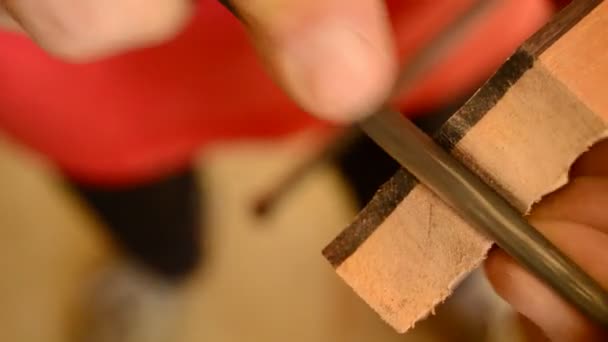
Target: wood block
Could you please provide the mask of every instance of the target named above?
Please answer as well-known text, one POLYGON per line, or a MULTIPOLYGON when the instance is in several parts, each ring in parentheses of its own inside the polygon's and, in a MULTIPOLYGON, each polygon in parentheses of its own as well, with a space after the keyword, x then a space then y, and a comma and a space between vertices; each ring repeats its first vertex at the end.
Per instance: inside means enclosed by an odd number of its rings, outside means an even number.
MULTIPOLYGON (((566 183, 569 169, 573 162, 593 144, 608 136, 608 96, 603 95, 608 86, 608 13, 608 4, 598 1, 575 1, 523 45, 488 82, 445 124, 434 138, 441 145, 474 171, 524 214, 538 200, 566 183)), ((463 278, 481 264, 492 243, 462 220, 456 213, 407 172, 402 170, 381 188, 375 197, 348 228, 339 235, 323 252, 340 276, 386 321, 400 332, 405 332, 419 320, 432 313, 435 306, 444 301, 463 278)))

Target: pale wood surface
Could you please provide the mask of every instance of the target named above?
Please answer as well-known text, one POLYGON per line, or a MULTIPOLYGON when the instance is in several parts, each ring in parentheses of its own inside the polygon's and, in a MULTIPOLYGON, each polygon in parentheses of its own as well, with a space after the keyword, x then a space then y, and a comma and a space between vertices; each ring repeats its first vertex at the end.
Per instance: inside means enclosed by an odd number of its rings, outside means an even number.
MULTIPOLYGON (((454 148, 453 153, 522 211, 526 211, 546 194, 566 183, 569 168, 576 158, 608 134, 608 101, 604 93, 608 86, 608 36, 605 31, 608 14, 608 6, 603 2, 556 43, 548 47, 530 69, 523 73, 497 102, 459 141, 454 148)), ((379 315, 400 332, 407 331, 415 322, 431 313, 436 305, 445 300, 462 278, 474 269, 482 262, 491 243, 464 222, 449 208, 422 185, 417 185, 398 206, 349 257, 337 266, 337 272, 379 315)))
POLYGON ((539 61, 555 78, 568 87, 569 91, 574 95, 592 111, 599 115, 608 116, 608 98, 606 91, 606 78, 608 74, 608 33, 606 29, 608 25, 607 3, 602 2, 589 16, 568 32, 539 57, 539 61))

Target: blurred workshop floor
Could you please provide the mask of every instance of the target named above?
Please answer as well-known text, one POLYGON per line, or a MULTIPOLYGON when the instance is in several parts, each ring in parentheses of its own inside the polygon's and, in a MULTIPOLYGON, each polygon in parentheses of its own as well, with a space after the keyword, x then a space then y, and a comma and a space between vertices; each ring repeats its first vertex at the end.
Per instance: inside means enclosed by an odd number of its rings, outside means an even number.
MULTIPOLYGON (((204 269, 184 289, 186 307, 179 342, 210 341, 216 342, 249 341, 279 342, 288 341, 362 341, 425 341, 490 340, 482 331, 481 317, 488 313, 487 303, 480 303, 488 289, 472 288, 476 296, 459 295, 440 317, 421 324, 414 332, 404 336, 397 335, 378 318, 336 275, 322 257, 320 251, 355 215, 347 189, 333 169, 327 166, 318 168, 287 196, 270 216, 261 220, 253 216, 252 205, 258 196, 273 185, 307 150, 306 138, 297 138, 281 144, 253 143, 219 147, 202 159, 201 176, 208 195, 209 255, 204 269), (454 307, 468 307, 468 310, 454 312, 454 307), (466 335, 450 335, 457 331, 466 331, 466 335)), ((116 257, 98 224, 62 186, 59 178, 51 169, 31 155, 0 139, 0 304, 0 341, 37 342, 68 342, 80 314, 80 301, 87 281, 105 264, 116 257)), ((492 333, 509 341, 513 340, 494 329, 492 333)))

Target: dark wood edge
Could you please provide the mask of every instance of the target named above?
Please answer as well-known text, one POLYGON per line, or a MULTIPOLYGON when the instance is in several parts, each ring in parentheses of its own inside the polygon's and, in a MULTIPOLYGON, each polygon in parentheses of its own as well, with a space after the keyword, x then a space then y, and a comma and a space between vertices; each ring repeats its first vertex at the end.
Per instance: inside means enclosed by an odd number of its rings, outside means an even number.
POLYGON ((553 17, 549 22, 526 41, 522 46, 531 56, 538 57, 542 53, 565 33, 567 32, 601 3, 604 0, 574 0, 553 17))
POLYGON ((357 216, 352 224, 344 230, 323 250, 323 254, 333 267, 337 267, 358 249, 358 248, 375 230, 401 202, 418 183, 414 176, 402 168, 388 181, 382 186, 373 198, 357 216))
MULTIPOLYGON (((332 265, 337 268, 351 255, 355 252, 358 248, 392 212, 403 200, 418 183, 414 176, 402 169, 395 174, 389 181, 382 186, 373 198, 346 229, 323 250, 323 254, 332 265)), ((440 128, 433 138, 441 146, 447 150, 451 150, 464 136, 504 95, 508 90, 533 64, 533 59, 525 51, 520 50, 504 64, 494 76, 440 128)))
POLYGON ((527 53, 527 51, 520 49, 511 57, 506 62, 473 96, 470 100, 465 103, 440 129, 433 137, 436 142, 446 150, 451 151, 455 146, 470 130, 474 126, 482 119, 489 110, 495 106, 517 80, 528 70, 532 68, 535 59, 527 53))
MULTIPOLYGON (((454 147, 484 116, 508 91, 513 84, 517 82, 526 71, 533 67, 534 60, 552 44, 596 7, 603 0, 576 0, 567 6, 546 25, 521 46, 480 90, 453 115, 440 129, 433 137, 438 144, 450 152, 454 147)), ((323 254, 334 268, 338 267, 360 247, 363 243, 403 200, 419 182, 408 172, 404 170, 400 170, 386 183, 379 190, 371 201, 357 216, 352 223, 344 230, 323 250, 323 254)))

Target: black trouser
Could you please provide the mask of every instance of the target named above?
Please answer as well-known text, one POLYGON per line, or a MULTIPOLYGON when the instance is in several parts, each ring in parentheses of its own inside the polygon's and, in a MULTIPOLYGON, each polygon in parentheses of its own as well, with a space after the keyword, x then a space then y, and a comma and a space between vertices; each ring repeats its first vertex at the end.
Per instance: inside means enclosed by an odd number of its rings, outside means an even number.
POLYGON ((117 243, 127 255, 168 279, 179 280, 192 272, 198 265, 201 258, 201 242, 203 229, 201 194, 194 171, 190 169, 157 181, 131 187, 117 188, 98 187, 74 183, 73 186, 81 196, 97 213, 117 243))

